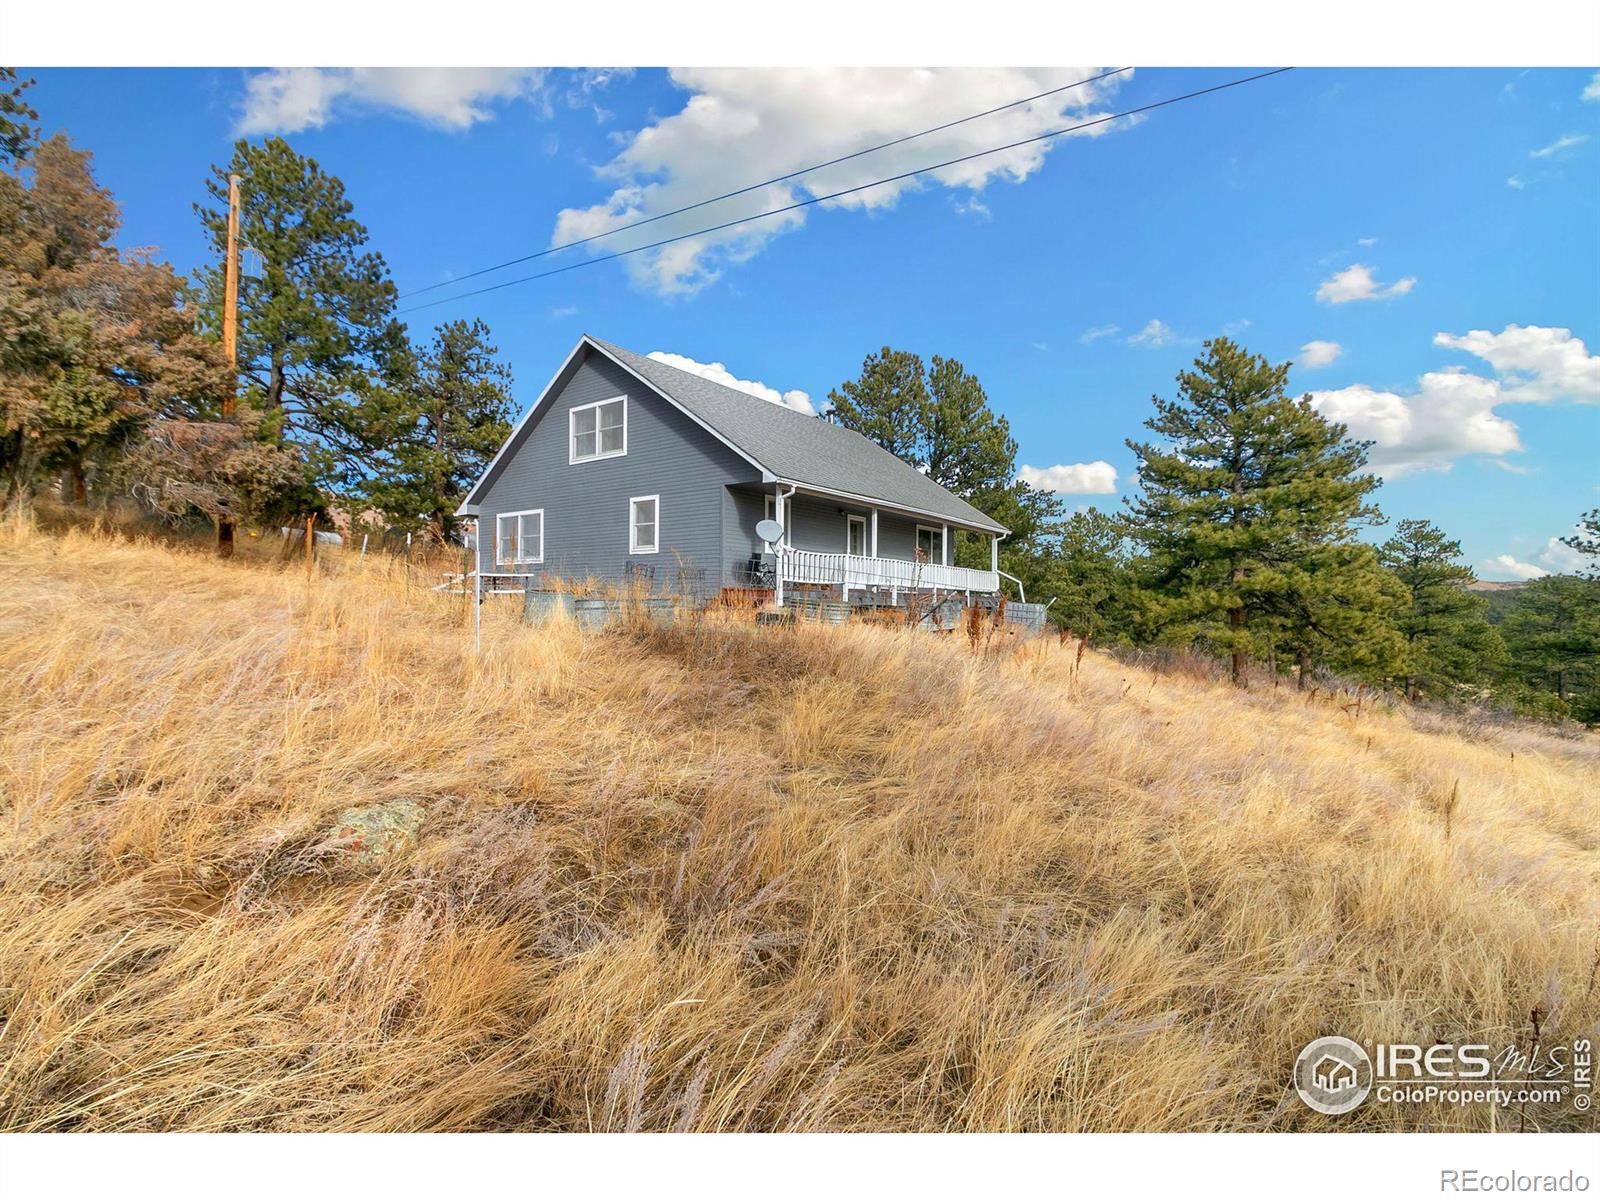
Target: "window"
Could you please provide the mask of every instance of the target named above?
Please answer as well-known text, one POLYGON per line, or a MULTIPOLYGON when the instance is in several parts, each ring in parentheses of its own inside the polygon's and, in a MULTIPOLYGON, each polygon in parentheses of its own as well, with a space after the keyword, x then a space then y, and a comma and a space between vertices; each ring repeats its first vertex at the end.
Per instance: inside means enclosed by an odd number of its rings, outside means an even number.
POLYGON ((775 495, 768 494, 763 498, 765 499, 764 514, 766 519, 771 520, 775 519, 776 503, 775 495))
POLYGON ((656 553, 659 548, 659 497, 655 496, 634 497, 630 501, 630 554, 656 553))
POLYGON ((573 463, 621 456, 626 454, 627 439, 626 418, 626 398, 621 397, 575 407, 569 413, 570 446, 569 461, 573 463))
POLYGON ((503 513, 496 516, 496 563, 501 566, 543 563, 543 510, 529 510, 524 512, 503 513))
POLYGON ((940 528, 918 525, 916 529, 916 542, 918 550, 928 563, 943 564, 942 532, 940 528))
POLYGON ((847 554, 855 556, 867 556, 867 519, 862 516, 851 514, 847 516, 847 543, 846 550, 847 554))

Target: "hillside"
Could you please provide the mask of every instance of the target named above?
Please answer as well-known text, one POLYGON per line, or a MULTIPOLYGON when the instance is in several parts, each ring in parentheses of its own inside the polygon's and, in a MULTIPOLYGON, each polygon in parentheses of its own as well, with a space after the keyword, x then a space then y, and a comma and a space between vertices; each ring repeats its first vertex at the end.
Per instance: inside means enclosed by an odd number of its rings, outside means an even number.
MULTIPOLYGON (((0 1130, 475 1129, 1234 1130, 1518 1127, 1518 1114, 1418 1105, 1317 1117, 1288 1088, 1290 1064, 1309 1039, 1527 1041, 1535 1007, 1550 1038, 1600 1023, 1600 746, 1519 727, 1473 727, 1132 669, 1049 639, 973 650, 962 640, 873 628, 764 630, 707 625, 594 637, 565 626, 526 632, 493 611, 476 658, 462 598, 427 593, 376 557, 318 577, 92 537, 0 534, 0 1130), (372 806, 417 837, 357 845, 342 831, 372 806)), ((1528 1107, 1529 1127, 1574 1128, 1574 1113, 1528 1107)))

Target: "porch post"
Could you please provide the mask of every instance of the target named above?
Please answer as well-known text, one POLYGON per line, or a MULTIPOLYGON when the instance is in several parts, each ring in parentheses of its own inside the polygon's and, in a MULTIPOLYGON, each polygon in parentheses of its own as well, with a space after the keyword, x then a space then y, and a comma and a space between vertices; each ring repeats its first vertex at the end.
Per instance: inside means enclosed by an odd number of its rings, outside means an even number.
POLYGON ((870 514, 870 546, 869 555, 875 559, 878 555, 878 509, 872 508, 870 514))
POLYGON ((991 571, 998 572, 998 555, 999 537, 996 535, 991 535, 991 571))
POLYGON ((947 523, 941 527, 942 531, 941 538, 941 548, 943 565, 949 566, 951 561, 950 544, 950 531, 947 523))
POLYGON ((781 608, 784 598, 784 549, 787 539, 787 526, 785 520, 785 497, 782 483, 778 481, 775 485, 774 519, 784 528, 784 535, 775 546, 774 603, 781 608))

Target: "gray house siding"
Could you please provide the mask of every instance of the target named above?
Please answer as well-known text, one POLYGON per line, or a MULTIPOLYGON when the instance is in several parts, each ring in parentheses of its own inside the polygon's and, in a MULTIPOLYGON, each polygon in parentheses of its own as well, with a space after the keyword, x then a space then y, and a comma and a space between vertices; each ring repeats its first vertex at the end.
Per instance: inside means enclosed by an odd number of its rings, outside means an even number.
POLYGON ((727 570, 724 528, 729 484, 759 480, 760 471, 614 362, 589 351, 565 385, 547 399, 479 501, 479 566, 485 572, 508 571, 542 573, 566 579, 615 581, 623 575, 627 561, 654 564, 658 588, 675 587, 679 562, 704 570, 707 589, 721 587, 727 570), (573 407, 620 396, 627 398, 627 454, 591 462, 569 462, 569 412, 573 407), (543 563, 503 568, 496 563, 496 518, 500 513, 544 509, 543 563), (658 553, 629 554, 629 499, 645 495, 659 495, 658 553))
POLYGON ((752 556, 766 549, 756 534, 755 527, 765 516, 765 497, 772 494, 771 484, 763 490, 738 487, 724 489, 722 529, 724 581, 730 586, 748 586, 745 570, 752 556))
MULTIPOLYGON (((786 504, 791 545, 799 549, 843 553, 847 548, 847 515, 852 513, 868 519, 868 553, 871 549, 870 508, 850 502, 801 494, 789 498, 786 504)), ((879 510, 878 519, 878 557, 910 561, 915 559, 917 519, 879 510)), ((941 524, 931 518, 920 522, 937 528, 941 524)))

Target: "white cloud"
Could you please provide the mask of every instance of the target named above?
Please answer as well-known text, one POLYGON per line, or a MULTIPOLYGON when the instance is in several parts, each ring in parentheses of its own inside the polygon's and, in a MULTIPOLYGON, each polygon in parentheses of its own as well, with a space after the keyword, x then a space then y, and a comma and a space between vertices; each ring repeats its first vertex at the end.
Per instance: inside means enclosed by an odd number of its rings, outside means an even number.
POLYGON ((1527 184, 1520 176, 1514 174, 1508 177, 1506 181, 1507 185, 1517 190, 1522 190, 1526 188, 1527 184))
POLYGON ((1063 494, 1115 494, 1117 490, 1117 473, 1112 465, 1102 459, 1090 463, 1064 464, 1041 468, 1024 465, 1018 469, 1017 479, 1036 489, 1063 494))
POLYGON ((1031 347, 1040 352, 1048 352, 1049 348, 1049 344, 1041 341, 1030 342, 1031 347))
POLYGON ((1600 101, 1600 72, 1597 72, 1586 86, 1580 97, 1584 101, 1600 101))
POLYGON ((1300 366, 1310 369, 1328 366, 1342 355, 1342 346, 1336 342, 1325 340, 1312 340, 1304 344, 1301 348, 1300 366))
POLYGON ((1087 345, 1101 339, 1114 336, 1120 332, 1119 326, 1111 324, 1092 327, 1084 331, 1079 338, 1080 343, 1087 345))
MULTIPOLYGON (((1563 542, 1560 536, 1552 536, 1531 557, 1533 561, 1522 561, 1509 554, 1499 555, 1483 564, 1487 571, 1510 575, 1516 578, 1529 579, 1551 574, 1570 574, 1582 571, 1589 565, 1589 560, 1581 553, 1563 542)), ((1569 533, 1583 533, 1580 526, 1574 525, 1569 533)))
POLYGON ((1222 331, 1225 336, 1232 337, 1240 335, 1253 326, 1253 319, 1244 318, 1225 323, 1222 327, 1222 331))
POLYGON ((1153 347, 1159 347, 1167 345, 1174 341, 1176 336, 1171 328, 1158 319, 1152 319, 1140 330, 1126 339, 1130 345, 1143 345, 1153 347))
POLYGON ((816 409, 807 393, 800 390, 780 391, 759 381, 743 380, 736 377, 720 362, 702 363, 688 357, 661 351, 652 351, 647 357, 772 403, 809 415, 816 415, 816 409))
POLYGON ((576 306, 568 305, 561 305, 550 308, 550 315, 552 319, 561 319, 570 317, 578 314, 579 310, 576 306))
POLYGON ((961 215, 972 216, 986 222, 992 219, 991 210, 975 195, 967 199, 953 198, 952 206, 957 213, 961 215))
POLYGON ((1416 283, 1415 277, 1405 277, 1389 285, 1380 285, 1374 277, 1375 268, 1362 264, 1355 264, 1321 282, 1316 293, 1317 300, 1330 304, 1339 304, 1355 301, 1384 299, 1409 293, 1416 283))
POLYGON ((1497 334, 1484 330, 1473 330, 1458 336, 1441 332, 1433 339, 1436 346, 1465 351, 1485 360, 1499 373, 1507 401, 1538 402, 1564 398, 1590 403, 1600 402, 1600 355, 1589 354, 1583 341, 1564 328, 1511 325, 1497 334))
MULTIPOLYGON (((1560 537, 1551 537, 1536 557, 1554 573, 1576 573, 1588 567, 1589 559, 1577 550, 1561 541, 1560 537)), ((1582 533, 1581 528, 1575 525, 1572 533, 1582 533)))
POLYGON ((1379 239, 1376 237, 1365 237, 1357 239, 1357 245, 1367 248, 1377 245, 1379 239))
POLYGON ((1560 154, 1569 149, 1582 144, 1588 140, 1588 135, 1580 134, 1568 134, 1560 137, 1554 142, 1548 145, 1530 152, 1529 157, 1535 159, 1549 158, 1560 154))
POLYGON ((1338 390, 1309 393, 1313 404, 1323 416, 1348 426, 1353 437, 1374 442, 1370 457, 1373 469, 1390 478, 1422 470, 1447 470, 1456 458, 1469 453, 1501 455, 1522 449, 1516 425, 1493 410, 1502 397, 1497 382, 1459 370, 1424 373, 1416 393, 1405 396, 1360 384, 1338 390))
POLYGON ((1456 459, 1467 454, 1503 455, 1523 449, 1516 424, 1497 410, 1498 405, 1563 400, 1589 404, 1600 400, 1600 357, 1588 355, 1583 342, 1564 329, 1509 325, 1499 335, 1480 330, 1461 335, 1436 334, 1434 345, 1476 354, 1496 370, 1495 379, 1454 367, 1421 375, 1416 392, 1405 395, 1360 384, 1342 389, 1309 393, 1313 404, 1324 416, 1348 425, 1354 437, 1375 442, 1370 456, 1374 469, 1391 478, 1417 471, 1450 469, 1456 459))
POLYGON ((447 129, 462 130, 491 116, 490 105, 539 92, 546 73, 538 69, 508 68, 322 68, 296 67, 265 70, 249 77, 238 130, 242 134, 294 133, 310 128, 320 128, 342 114, 364 110, 395 110, 447 129))
MULTIPOLYGON (((599 235, 617 226, 863 148, 1099 73, 1096 69, 696 68, 672 70, 672 81, 689 94, 684 106, 622 139, 620 152, 598 172, 613 188, 599 204, 560 212, 551 244, 599 235)), ((594 244, 596 254, 649 243, 816 197, 1107 114, 1100 105, 1128 75, 1121 75, 1013 109, 655 223, 623 239, 594 244)), ((724 268, 757 255, 775 236, 804 226, 807 211, 797 210, 649 250, 627 259, 634 281, 664 294, 691 293, 715 280, 724 268)), ((1039 170, 1049 152, 1069 137, 1033 144, 825 202, 824 206, 875 212, 887 210, 907 191, 932 185, 956 189, 969 205, 991 183, 1023 181, 1039 170)), ((1082 132, 1089 137, 1125 123, 1111 122, 1082 132)))
POLYGON ((1526 580, 1541 577, 1549 573, 1544 569, 1536 565, 1518 560, 1512 554, 1502 554, 1482 563, 1484 574, 1526 580))

